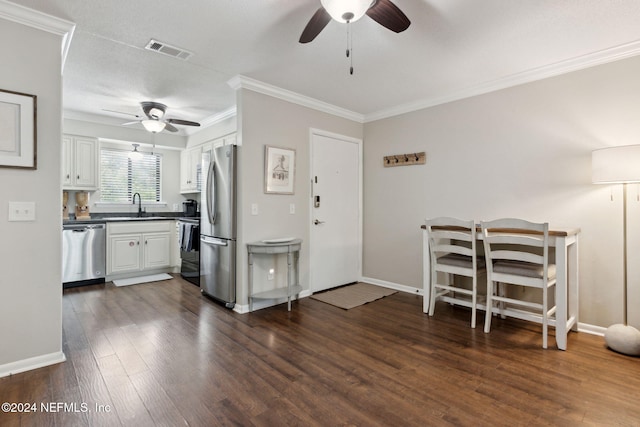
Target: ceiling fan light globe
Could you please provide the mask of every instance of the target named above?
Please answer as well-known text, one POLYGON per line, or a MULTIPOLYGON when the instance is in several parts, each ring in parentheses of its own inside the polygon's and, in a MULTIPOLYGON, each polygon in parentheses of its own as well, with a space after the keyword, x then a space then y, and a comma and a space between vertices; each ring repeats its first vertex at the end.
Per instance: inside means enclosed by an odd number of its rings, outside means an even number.
POLYGON ((321 3, 324 8, 334 20, 343 23, 350 22, 354 22, 361 18, 371 6, 373 2, 372 0, 321 0, 321 3))
POLYGON ((164 129, 166 125, 165 123, 158 120, 154 120, 148 119, 150 120, 142 120, 141 122, 143 126, 144 126, 146 130, 152 133, 156 133, 160 132, 164 129))
POLYGON ((128 157, 133 160, 138 160, 142 158, 143 156, 143 154, 137 150, 139 144, 132 144, 133 148, 133 151, 129 152, 128 157))

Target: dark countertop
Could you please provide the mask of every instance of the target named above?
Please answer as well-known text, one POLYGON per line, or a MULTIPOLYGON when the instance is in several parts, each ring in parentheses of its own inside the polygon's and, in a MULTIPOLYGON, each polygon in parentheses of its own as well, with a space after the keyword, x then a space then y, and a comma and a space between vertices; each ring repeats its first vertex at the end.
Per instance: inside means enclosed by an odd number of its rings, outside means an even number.
MULTIPOLYGON (((96 214, 92 214, 90 219, 82 219, 78 220, 74 219, 63 220, 63 225, 90 224, 97 224, 111 222, 143 221, 152 221, 175 220, 185 218, 183 213, 179 212, 179 213, 172 212, 170 213, 147 213, 146 216, 138 217, 135 215, 128 215, 125 213, 114 213, 110 214, 104 213, 96 214)), ((189 217, 188 220, 198 220, 200 217, 189 217)))

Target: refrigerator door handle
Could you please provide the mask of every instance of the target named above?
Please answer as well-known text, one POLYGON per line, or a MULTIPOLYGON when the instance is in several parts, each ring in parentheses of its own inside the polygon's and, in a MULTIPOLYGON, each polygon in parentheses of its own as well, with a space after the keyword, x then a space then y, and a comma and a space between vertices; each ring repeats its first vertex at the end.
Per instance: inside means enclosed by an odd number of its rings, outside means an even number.
POLYGON ((215 208, 216 210, 215 199, 217 195, 215 191, 215 181, 214 177, 215 171, 215 162, 216 161, 212 160, 209 165, 209 170, 208 170, 206 187, 207 203, 207 211, 210 224, 215 224, 216 215, 215 208))
POLYGON ((206 244, 218 246, 227 246, 229 241, 217 239, 205 236, 201 236, 201 242, 206 244))

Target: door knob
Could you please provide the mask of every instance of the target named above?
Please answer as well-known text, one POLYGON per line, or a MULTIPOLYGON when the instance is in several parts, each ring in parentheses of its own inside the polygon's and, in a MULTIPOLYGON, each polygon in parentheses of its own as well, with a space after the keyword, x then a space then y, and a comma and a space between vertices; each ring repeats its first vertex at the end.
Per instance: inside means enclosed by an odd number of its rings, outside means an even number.
POLYGON ((325 221, 320 221, 317 219, 315 219, 314 222, 315 225, 323 224, 324 222, 325 221))

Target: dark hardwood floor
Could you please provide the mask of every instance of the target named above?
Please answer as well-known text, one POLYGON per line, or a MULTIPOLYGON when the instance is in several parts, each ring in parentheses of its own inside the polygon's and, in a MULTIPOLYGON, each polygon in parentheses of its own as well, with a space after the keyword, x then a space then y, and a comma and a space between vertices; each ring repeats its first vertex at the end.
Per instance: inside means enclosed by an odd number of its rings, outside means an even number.
POLYGON ((543 425, 640 426, 640 359, 620 355, 605 349, 602 338, 582 333, 570 333, 567 352, 556 350, 552 337, 548 351, 541 348, 540 326, 511 319, 493 321, 491 334, 483 334, 481 322, 476 330, 469 329, 469 311, 440 304, 432 318, 422 313, 422 297, 400 293, 348 311, 308 298, 295 302, 290 313, 285 304, 241 316, 202 297, 197 287, 179 278, 169 281, 117 288, 110 284, 66 290, 63 299, 63 346, 68 362, 0 379, 0 402, 37 403, 37 413, 0 413, 0 426, 205 426, 228 425, 253 426, 339 426, 543 425), (42 413, 40 403, 58 404, 68 404, 57 412, 42 413))

